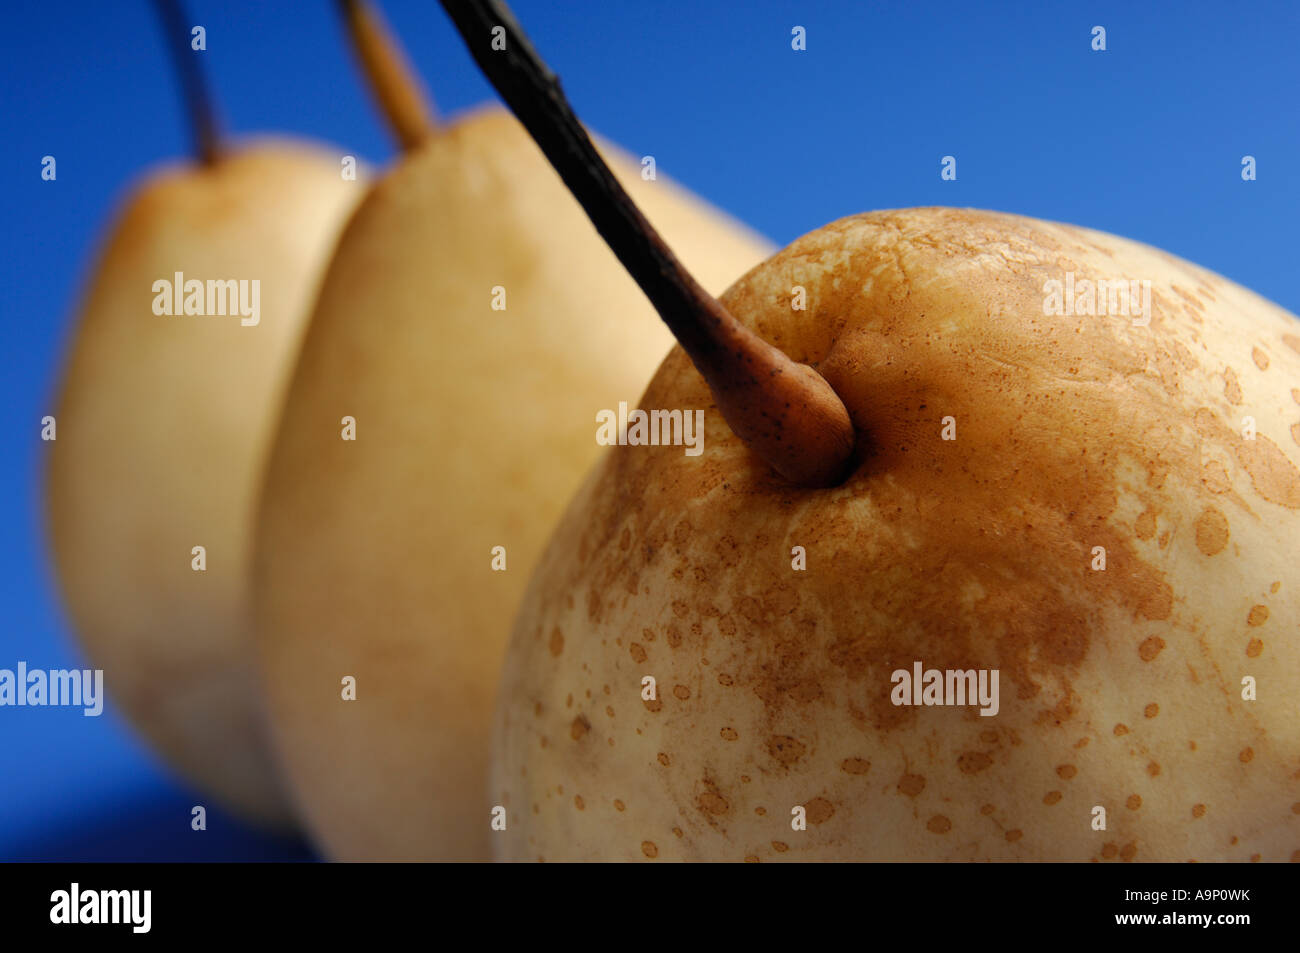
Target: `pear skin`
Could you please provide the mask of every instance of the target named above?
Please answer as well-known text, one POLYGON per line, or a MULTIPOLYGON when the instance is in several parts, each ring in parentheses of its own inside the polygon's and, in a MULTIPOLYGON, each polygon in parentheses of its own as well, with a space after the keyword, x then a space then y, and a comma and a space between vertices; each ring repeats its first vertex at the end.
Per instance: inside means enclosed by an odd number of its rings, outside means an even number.
POLYGON ((211 166, 177 166, 153 175, 129 197, 102 250, 69 349, 56 410, 57 439, 49 446, 47 512, 55 566, 71 621, 92 665, 103 669, 106 691, 151 744, 185 777, 229 808, 269 826, 288 826, 291 816, 267 748, 253 669, 248 592, 253 507, 274 425, 319 280, 345 218, 365 190, 363 182, 342 180, 340 156, 306 144, 271 141, 225 153, 211 166), (172 281, 178 271, 189 281, 259 280, 259 321, 239 315, 154 314, 154 281, 172 281), (197 546, 204 546, 206 569, 194 570, 197 546))
POLYGON ((967 209, 910 209, 846 217, 800 239, 731 286, 721 303, 760 336, 820 371, 843 399, 858 431, 858 466, 834 489, 796 489, 755 458, 725 425, 696 369, 674 348, 643 395, 641 408, 705 408, 705 453, 695 458, 667 446, 617 447, 598 464, 565 513, 531 581, 512 635, 499 693, 490 801, 507 806, 507 827, 492 838, 497 859, 515 861, 1288 861, 1300 856, 1295 817, 1300 797, 1300 579, 1300 324, 1293 315, 1218 275, 1149 247, 1086 229, 967 209), (1088 281, 1150 281, 1145 325, 1139 293, 1124 314, 1066 313, 1050 294, 1071 273, 1077 307, 1088 281), (981 706, 959 694, 894 695, 916 665, 945 672, 999 673, 998 705, 981 706), (792 309, 791 287, 806 288, 806 310, 792 309))
MULTIPOLYGON (((636 399, 672 339, 521 126, 498 108, 463 117, 405 156, 368 197, 345 232, 327 275, 293 382, 264 491, 257 548, 258 641, 277 747, 306 823, 328 856, 344 860, 488 860, 493 803, 487 799, 488 744, 495 687, 513 614, 531 568, 561 510, 598 454, 596 413, 636 399), (344 440, 344 416, 355 419, 355 440, 344 440), (348 676, 355 680, 355 700, 343 700, 348 676)), ((646 182, 636 160, 605 146, 622 182, 702 282, 718 291, 771 251, 766 243, 662 177, 646 182)))

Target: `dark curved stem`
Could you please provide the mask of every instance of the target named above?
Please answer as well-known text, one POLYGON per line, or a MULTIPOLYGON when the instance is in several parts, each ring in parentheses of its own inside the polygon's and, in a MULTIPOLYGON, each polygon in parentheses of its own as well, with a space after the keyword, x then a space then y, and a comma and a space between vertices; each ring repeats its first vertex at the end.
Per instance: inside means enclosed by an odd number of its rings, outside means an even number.
POLYGON ((828 383, 814 369, 797 363, 744 327, 689 274, 624 190, 598 153, 564 96, 559 81, 534 50, 505 4, 494 0, 440 0, 462 36, 476 62, 542 150, 614 253, 644 292, 711 387, 719 408, 732 429, 750 448, 790 480, 801 485, 828 485, 843 477, 855 442, 848 411, 828 383))
POLYGON ((162 29, 165 43, 171 55, 183 92, 183 99, 190 119, 196 157, 205 166, 215 162, 219 152, 219 134, 211 99, 197 58, 190 46, 189 31, 190 27, 179 0, 155 0, 155 7, 162 29))

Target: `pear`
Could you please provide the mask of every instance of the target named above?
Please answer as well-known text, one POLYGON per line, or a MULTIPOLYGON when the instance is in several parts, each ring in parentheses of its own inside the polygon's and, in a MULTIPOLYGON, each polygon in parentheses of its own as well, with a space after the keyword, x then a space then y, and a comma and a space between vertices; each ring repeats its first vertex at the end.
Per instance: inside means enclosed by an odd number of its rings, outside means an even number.
POLYGON ((838 487, 796 488, 746 448, 720 417, 704 380, 679 348, 664 361, 641 400, 642 409, 705 408, 705 453, 691 457, 675 446, 620 446, 597 465, 559 523, 525 595, 505 661, 495 726, 491 803, 506 805, 507 825, 492 838, 498 860, 1279 861, 1300 858, 1294 823, 1300 796, 1300 721, 1292 688, 1300 679, 1300 328, 1294 316, 1216 274, 1141 244, 1095 231, 987 211, 912 209, 846 217, 803 237, 736 282, 720 299, 733 316, 794 359, 815 367, 843 400, 857 432, 855 464, 838 487), (976 685, 999 689, 978 704, 976 685))
POLYGON ((47 474, 47 507, 54 561, 71 620, 92 664, 103 669, 106 689, 136 727, 181 774, 231 809, 269 825, 288 825, 290 812, 269 756, 253 673, 247 596, 253 507, 269 441, 318 282, 345 218, 362 193, 362 184, 342 177, 339 153, 304 143, 271 139, 220 154, 207 163, 175 166, 155 173, 130 196, 111 230, 91 279, 63 372, 47 474), (183 313, 190 281, 200 282, 189 313, 183 313))
MULTIPOLYGON (((255 598, 259 645, 274 739, 307 826, 329 857, 345 860, 482 860, 490 857, 491 806, 487 799, 488 743, 495 686, 510 625, 528 574, 561 510, 598 454, 597 413, 635 399, 671 343, 670 336, 522 128, 499 108, 466 115, 408 153, 366 199, 347 228, 327 274, 293 380, 265 485, 258 525, 255 598)), ((708 286, 719 290, 769 253, 768 244, 664 178, 643 179, 641 163, 607 144, 603 149, 621 178, 708 286)))

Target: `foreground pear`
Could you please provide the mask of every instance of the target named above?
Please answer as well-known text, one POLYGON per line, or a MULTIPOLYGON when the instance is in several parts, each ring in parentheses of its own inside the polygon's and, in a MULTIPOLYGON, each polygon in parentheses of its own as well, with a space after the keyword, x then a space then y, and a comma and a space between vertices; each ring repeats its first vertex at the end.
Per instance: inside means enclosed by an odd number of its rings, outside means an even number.
MULTIPOLYGON (((457 120, 411 151, 366 199, 344 233, 310 324, 269 469, 259 518, 256 600, 259 642, 276 743, 306 823, 329 856, 348 860, 487 860, 492 817, 486 796, 490 717, 504 644, 528 574, 561 510, 599 454, 597 412, 635 401, 672 340, 523 129, 500 109, 486 109, 457 120)), ((619 176, 708 286, 719 291, 770 251, 764 242, 665 179, 643 180, 637 160, 606 147, 619 176)))
POLYGON ((597 465, 564 515, 530 584, 512 635, 499 694, 490 803, 506 805, 509 825, 492 842, 503 860, 1283 861, 1300 859, 1300 724, 1294 690, 1300 673, 1300 325, 1292 315, 1215 274, 1144 245, 1085 229, 982 211, 915 209, 847 217, 805 236, 739 280, 720 300, 734 316, 794 359, 815 366, 845 402, 857 433, 856 461, 846 481, 830 490, 793 487, 742 445, 717 413, 704 381, 679 348, 668 355, 639 404, 643 409, 704 408, 706 452, 695 458, 669 446, 617 447, 597 465), (916 666, 1000 689, 988 705, 910 680, 916 666), (806 309, 791 305, 793 288, 806 290, 806 309))
POLYGON ((308 144, 272 140, 220 154, 208 162, 171 168, 154 174, 130 197, 110 233, 91 279, 63 373, 48 464, 47 505, 55 566, 72 621, 93 666, 103 669, 106 691, 139 730, 183 775, 229 807, 259 821, 284 825, 289 816, 265 742, 252 668, 247 595, 253 507, 269 441, 315 291, 334 242, 364 186, 341 176, 340 155, 308 144))

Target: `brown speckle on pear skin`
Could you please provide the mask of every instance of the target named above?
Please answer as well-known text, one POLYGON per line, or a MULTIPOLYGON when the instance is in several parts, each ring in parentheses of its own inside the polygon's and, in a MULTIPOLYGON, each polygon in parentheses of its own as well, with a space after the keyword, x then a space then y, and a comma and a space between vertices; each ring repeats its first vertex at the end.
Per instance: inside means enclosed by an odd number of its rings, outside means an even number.
POLYGON ((952 829, 952 823, 945 815, 933 815, 926 824, 928 830, 935 834, 946 834, 952 829))
POLYGON ((579 741, 587 734, 591 727, 589 722, 584 715, 578 715, 572 721, 570 727, 570 737, 575 741, 579 741))
POLYGON ((924 777, 917 774, 907 773, 902 776, 897 784, 897 788, 900 792, 909 797, 914 797, 921 793, 925 786, 926 782, 924 777))
POLYGON ((699 795, 697 803, 701 811, 708 815, 714 816, 726 814, 730 809, 730 805, 727 799, 718 793, 716 789, 712 788, 699 795))
POLYGON ((1163 639, 1158 636, 1150 636, 1139 645, 1138 652, 1141 659, 1145 662, 1150 662, 1164 649, 1165 643, 1163 639))
POLYGON ((790 767, 803 758, 807 750, 806 745, 794 738, 787 736, 772 736, 766 743, 767 750, 771 757, 785 767, 790 767))
POLYGON ((816 797, 805 803, 808 824, 819 825, 829 820, 835 813, 834 805, 828 800, 822 797, 816 797))
POLYGON ((1237 376, 1231 367, 1227 367, 1224 372, 1225 380, 1224 394, 1228 401, 1234 405, 1239 405, 1242 401, 1242 393, 1237 376))
POLYGON ((1255 492, 1266 501, 1293 510, 1300 509, 1300 471, 1271 439, 1261 433, 1256 433, 1252 439, 1246 439, 1241 432, 1225 425, 1207 408, 1198 408, 1193 415, 1194 425, 1202 437, 1232 452, 1238 464, 1249 476, 1255 492))
POLYGON ((1221 511, 1214 507, 1206 507, 1196 519, 1195 530, 1196 544, 1201 553, 1207 556, 1213 556, 1223 551, 1229 539, 1229 524, 1221 511))
POLYGON ((968 751, 960 755, 958 759, 958 769, 965 774, 975 774, 987 768, 993 763, 991 757, 986 753, 978 751, 968 751))
POLYGON ((1300 472, 1273 441, 1262 434, 1257 434, 1253 440, 1237 439, 1234 448, 1239 462, 1249 475, 1256 492, 1268 502, 1294 510, 1300 509, 1300 472))

